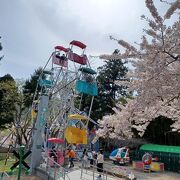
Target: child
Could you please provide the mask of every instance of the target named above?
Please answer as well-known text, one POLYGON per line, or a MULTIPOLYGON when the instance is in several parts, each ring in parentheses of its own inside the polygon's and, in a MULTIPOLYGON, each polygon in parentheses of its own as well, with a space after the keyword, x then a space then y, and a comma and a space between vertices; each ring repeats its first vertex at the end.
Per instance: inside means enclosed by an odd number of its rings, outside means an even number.
POLYGON ((74 151, 75 150, 73 150, 69 148, 67 154, 69 158, 69 164, 70 162, 69 168, 75 167, 74 166, 74 165, 73 161, 76 155, 74 151))

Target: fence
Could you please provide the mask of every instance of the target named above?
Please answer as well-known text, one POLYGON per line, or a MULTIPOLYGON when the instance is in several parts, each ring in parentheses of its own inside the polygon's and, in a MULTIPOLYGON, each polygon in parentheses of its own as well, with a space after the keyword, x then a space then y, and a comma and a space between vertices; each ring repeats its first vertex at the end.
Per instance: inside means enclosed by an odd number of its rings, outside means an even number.
POLYGON ((68 170, 60 165, 55 161, 54 160, 53 158, 47 157, 45 158, 44 159, 44 160, 46 164, 43 163, 40 167, 40 168, 49 174, 53 180, 57 180, 55 179, 62 180, 70 180, 70 179, 67 173, 68 171, 68 170), (54 165, 52 169, 49 165, 49 163, 50 161, 54 163, 54 165), (45 166, 42 165, 44 164, 45 166))

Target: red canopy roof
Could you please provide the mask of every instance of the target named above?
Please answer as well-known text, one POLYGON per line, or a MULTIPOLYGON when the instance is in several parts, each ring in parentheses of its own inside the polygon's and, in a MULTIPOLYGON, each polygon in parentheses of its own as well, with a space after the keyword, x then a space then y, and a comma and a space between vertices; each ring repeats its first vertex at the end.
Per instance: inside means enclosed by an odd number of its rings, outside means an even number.
POLYGON ((70 50, 66 48, 65 48, 62 46, 55 46, 55 49, 57 49, 61 51, 68 52, 70 50))
POLYGON ((79 41, 73 40, 73 41, 69 43, 72 45, 74 45, 79 47, 83 49, 87 48, 86 47, 86 45, 79 41))
POLYGON ((49 137, 48 142, 56 143, 60 143, 58 144, 64 143, 64 140, 59 138, 50 138, 49 137))

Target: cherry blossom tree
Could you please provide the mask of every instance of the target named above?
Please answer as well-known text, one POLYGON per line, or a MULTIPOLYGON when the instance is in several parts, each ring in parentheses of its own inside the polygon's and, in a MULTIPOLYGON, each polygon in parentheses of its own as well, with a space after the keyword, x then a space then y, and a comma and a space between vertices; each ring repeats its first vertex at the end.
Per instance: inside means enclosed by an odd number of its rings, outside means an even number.
POLYGON ((129 99, 126 106, 121 105, 117 105, 117 108, 114 108, 115 114, 110 116, 106 116, 99 122, 101 127, 98 132, 98 136, 109 136, 113 138, 129 138, 133 137, 132 128, 136 129, 141 137, 142 136, 150 122, 157 117, 161 115, 170 118, 175 122, 172 125, 172 131, 176 131, 180 132, 180 19, 179 14, 180 4, 180 0, 177 0, 173 2, 163 1, 169 4, 169 6, 164 16, 160 16, 154 4, 153 0, 145 0, 147 7, 152 15, 152 19, 143 15, 142 18, 147 21, 149 29, 144 29, 144 34, 142 37, 142 42, 138 44, 132 45, 123 40, 118 40, 113 37, 109 37, 113 40, 117 41, 120 46, 124 49, 121 54, 105 55, 101 55, 100 58, 108 60, 115 59, 128 59, 134 67, 133 70, 129 71, 127 77, 131 80, 128 82, 116 82, 117 84, 126 85, 130 88, 127 89, 131 92, 133 91, 135 95, 134 99, 129 99), (175 22, 171 25, 167 27, 167 19, 171 19, 174 15, 175 22))

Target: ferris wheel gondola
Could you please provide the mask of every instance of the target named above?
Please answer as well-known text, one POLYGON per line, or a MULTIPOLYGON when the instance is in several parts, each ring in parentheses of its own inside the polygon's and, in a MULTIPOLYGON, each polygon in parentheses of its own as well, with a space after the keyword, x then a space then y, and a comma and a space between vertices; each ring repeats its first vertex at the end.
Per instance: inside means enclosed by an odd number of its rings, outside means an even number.
POLYGON ((53 72, 52 71, 44 70, 43 70, 42 74, 39 78, 38 82, 39 86, 41 86, 43 88, 48 89, 52 87, 53 85, 53 72))
POLYGON ((96 80, 96 76, 95 78, 96 73, 93 69, 86 67, 83 67, 79 68, 80 73, 81 71, 81 75, 80 77, 76 82, 76 90, 80 93, 82 93, 93 96, 97 96, 98 94, 98 90, 96 80))
POLYGON ((82 115, 76 114, 70 114, 68 117, 68 119, 66 127, 65 132, 64 131, 66 141, 71 144, 87 144, 87 132, 88 120, 89 122, 88 118, 82 115))
POLYGON ((67 69, 68 65, 68 61, 67 54, 69 50, 68 48, 64 48, 63 46, 55 46, 55 51, 52 56, 52 64, 54 64, 58 65, 62 67, 66 67, 67 69))
POLYGON ((88 63, 88 59, 85 53, 86 45, 79 41, 73 40, 74 41, 70 42, 70 51, 68 53, 68 59, 74 62, 82 65, 86 65, 88 63), (80 47, 78 48, 82 49, 82 53, 81 55, 77 54, 74 52, 73 51, 73 46, 80 47))

